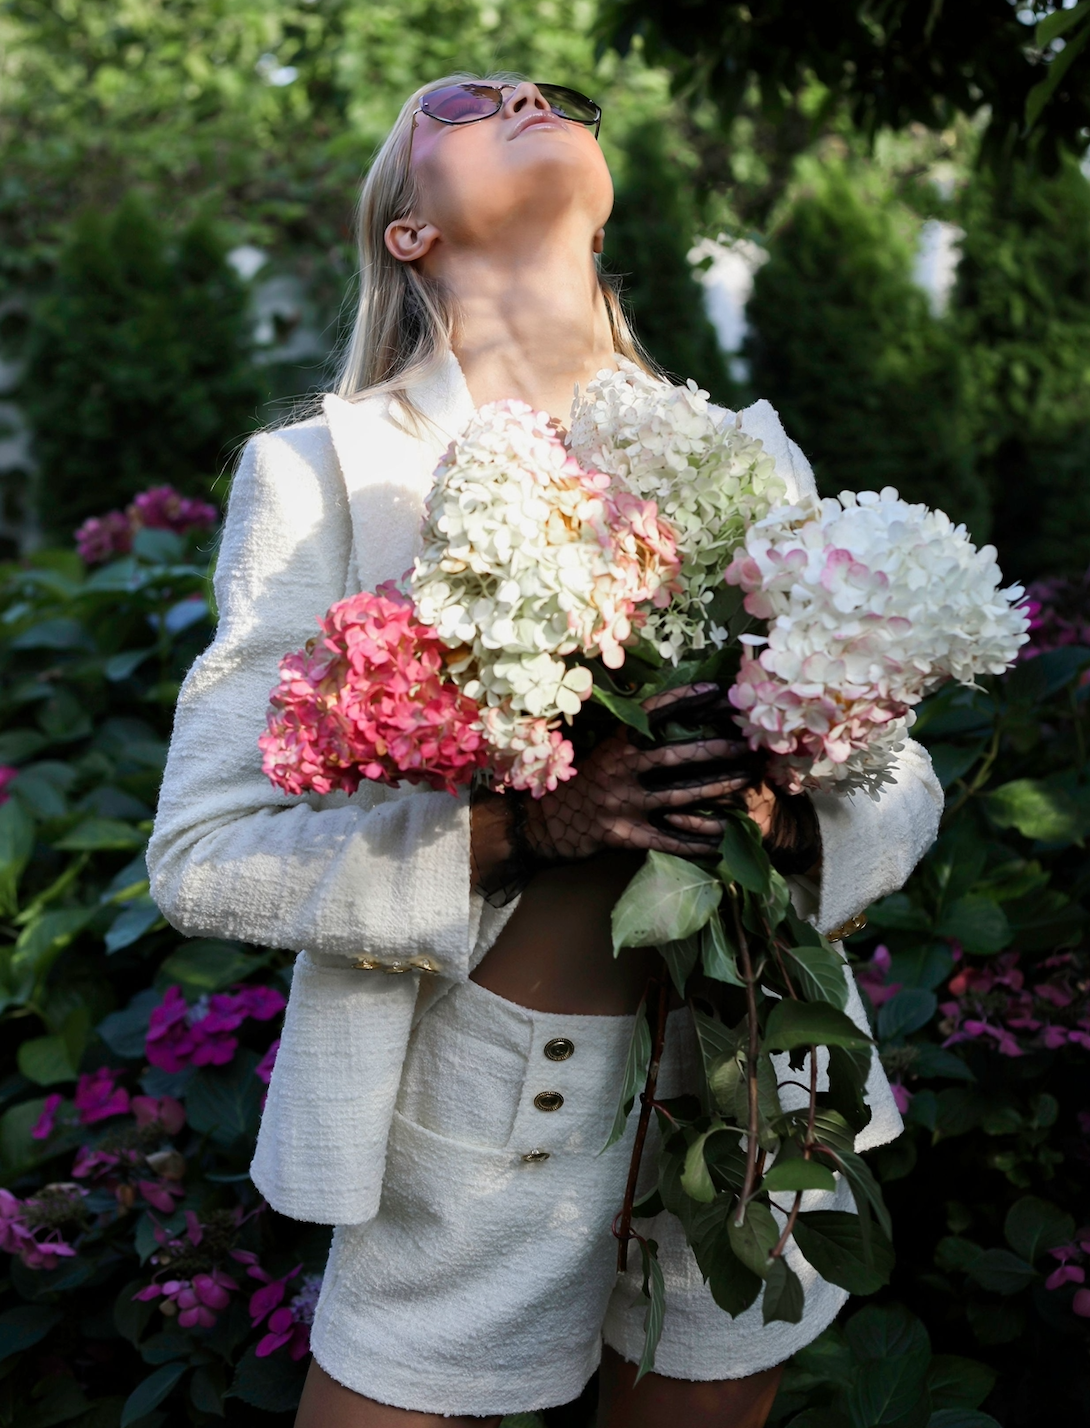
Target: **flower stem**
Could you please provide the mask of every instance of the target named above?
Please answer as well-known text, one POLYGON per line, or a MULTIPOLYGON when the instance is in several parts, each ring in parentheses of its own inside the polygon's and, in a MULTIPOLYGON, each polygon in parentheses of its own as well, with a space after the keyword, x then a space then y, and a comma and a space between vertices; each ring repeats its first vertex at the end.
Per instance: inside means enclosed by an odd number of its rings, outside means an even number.
POLYGON ((660 960, 660 967, 649 980, 646 996, 647 1012, 654 1017, 652 1049, 644 1089, 640 1097, 641 1106, 622 1208, 613 1232, 618 1242, 617 1273, 623 1273, 627 1267, 627 1250, 629 1239, 633 1237, 631 1226, 633 1207, 642 1156, 654 1102, 660 1063, 664 1047, 670 983, 664 962, 660 960))
POLYGON ((740 913, 737 892, 730 893, 735 929, 746 989, 748 1038, 746 1064, 748 1116, 745 1178, 739 1200, 735 1223, 741 1225, 746 1205, 753 1194, 757 1178, 759 1114, 758 1064, 759 1058, 759 1030, 757 1016, 756 977, 740 913))

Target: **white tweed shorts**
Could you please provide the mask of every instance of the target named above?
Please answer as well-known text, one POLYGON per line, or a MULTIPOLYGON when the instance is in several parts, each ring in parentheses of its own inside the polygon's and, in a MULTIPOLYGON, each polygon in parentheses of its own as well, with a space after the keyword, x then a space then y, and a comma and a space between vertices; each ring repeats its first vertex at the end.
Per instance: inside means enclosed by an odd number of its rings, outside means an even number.
MULTIPOLYGON (((598 1366, 603 1342, 633 1362, 642 1355, 645 1306, 635 1246, 627 1274, 618 1275, 611 1225, 622 1203, 636 1121, 634 1111, 623 1139, 600 1155, 612 1122, 633 1022, 632 1017, 563 1015, 528 1010, 468 981, 453 988, 425 1012, 412 1034, 390 1137, 381 1206, 374 1220, 335 1228, 311 1337, 314 1358, 329 1375, 356 1392, 388 1405, 446 1415, 486 1415, 534 1411, 574 1400, 598 1366)), ((803 1322, 762 1324, 760 1301, 734 1320, 714 1303, 675 1219, 667 1214, 638 1226, 658 1241, 666 1285, 665 1325, 655 1360, 658 1374, 699 1381, 739 1378, 779 1364, 825 1329, 849 1296, 821 1279, 790 1244, 787 1253, 806 1290, 803 1322)), ((690 1014, 685 1008, 670 1014, 660 1085, 664 1097, 694 1086, 696 1048, 690 1014)), ((834 1192, 807 1192, 805 1208, 855 1209, 846 1182, 834 1192)))

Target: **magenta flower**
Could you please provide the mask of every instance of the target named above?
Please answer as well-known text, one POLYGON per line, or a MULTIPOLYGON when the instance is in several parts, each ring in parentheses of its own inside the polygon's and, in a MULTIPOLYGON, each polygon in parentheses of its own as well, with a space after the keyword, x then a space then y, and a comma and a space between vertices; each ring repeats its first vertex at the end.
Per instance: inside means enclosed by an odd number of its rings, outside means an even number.
POLYGON ((151 1064, 171 1072, 180 1071, 187 1066, 222 1065, 231 1062, 239 1042, 233 1034, 245 1019, 268 1020, 282 1011, 286 1004, 284 996, 272 987, 245 987, 236 993, 219 993, 201 997, 192 1005, 187 1004, 180 986, 172 985, 165 993, 163 1002, 152 1011, 146 1041, 146 1053, 151 1064))
POLYGON ((1075 1292, 1072 1302, 1072 1309, 1075 1314, 1081 1317, 1090 1318, 1090 1288, 1081 1288, 1075 1292))
POLYGON ((185 1195, 185 1188, 179 1181, 163 1179, 157 1180, 140 1179, 136 1183, 140 1192, 149 1204, 167 1214, 172 1214, 175 1207, 175 1199, 182 1199, 185 1195))
POLYGON ((117 556, 129 553, 132 547, 133 528, 129 516, 117 510, 106 513, 103 517, 89 517, 75 532, 77 551, 86 564, 100 563, 117 556))
POLYGON ((19 772, 17 767, 10 765, 0 764, 0 804, 6 802, 10 796, 6 791, 7 787, 17 776, 19 772))
POLYGON ((217 1321, 219 1313, 228 1305, 231 1291, 239 1289, 236 1281, 217 1267, 208 1272, 195 1274, 192 1279, 168 1279, 162 1282, 153 1282, 133 1295, 134 1300, 149 1301, 160 1297, 163 1301, 159 1309, 170 1318, 176 1315, 181 1328, 212 1328, 217 1321))
POLYGON ((444 677, 448 652, 434 629, 419 622, 411 601, 388 582, 375 593, 364 592, 333 605, 320 624, 322 638, 311 648, 285 656, 280 665, 281 682, 271 693, 267 732, 259 738, 265 774, 286 793, 354 791, 362 781, 426 783, 453 793, 487 762, 477 704, 444 677))
POLYGON ((53 1093, 46 1097, 41 1113, 31 1130, 31 1136, 35 1139, 46 1139, 51 1136, 55 1128, 56 1113, 63 1101, 63 1096, 58 1093, 53 1093))
POLYGON ((300 1289, 286 1305, 282 1304, 287 1282, 300 1272, 302 1266, 298 1265, 286 1275, 274 1281, 258 1265, 252 1265, 247 1272, 253 1277, 267 1280, 266 1284, 251 1297, 250 1311, 254 1328, 268 1315, 266 1332, 255 1348, 256 1357, 264 1357, 287 1345, 290 1357, 297 1360, 310 1351, 310 1330, 322 1281, 321 1274, 304 1275, 300 1289))
POLYGON ((115 1080, 121 1073, 114 1069, 104 1066, 92 1073, 87 1073, 79 1077, 74 1098, 74 1104, 81 1124, 90 1124, 114 1115, 126 1113, 129 1109, 130 1100, 128 1091, 115 1085, 115 1080))
POLYGON ((27 1268, 49 1270, 56 1268, 59 1260, 77 1255, 76 1249, 63 1238, 61 1227, 65 1220, 78 1220, 83 1216, 82 1199, 88 1192, 71 1182, 49 1184, 35 1195, 21 1201, 8 1190, 0 1188, 0 1249, 19 1258, 27 1268))
POLYGON ((261 1060, 255 1068, 255 1075, 267 1086, 270 1082, 275 1059, 280 1043, 280 1038, 277 1038, 270 1046, 261 1060))
POLYGON ((891 955, 886 945, 878 945, 868 962, 855 965, 853 969, 858 985, 865 991, 873 1006, 877 1009, 901 990, 902 984, 888 982, 891 965, 891 955))
POLYGON ((134 1112, 137 1127, 142 1128, 158 1120, 167 1135, 176 1135, 185 1123, 186 1117, 185 1108, 179 1100, 170 1096, 165 1096, 160 1099, 142 1095, 133 1097, 130 1108, 134 1112))
POLYGON ((889 1083, 892 1095, 898 1110, 902 1115, 906 1115, 913 1098, 913 1093, 899 1081, 889 1083))
MULTIPOLYGON (((1049 650, 1070 646, 1090 646, 1090 568, 1082 577, 1052 577, 1034 582, 1027 587, 1026 609, 1030 618, 1029 629, 1030 639, 1020 652, 1020 658, 1026 659, 1049 650)), ((1081 683, 1087 683, 1085 674, 1081 683)))
POLYGON ((163 529, 185 534, 197 529, 207 529, 215 525, 219 514, 215 506, 195 498, 184 497, 168 484, 150 489, 137 495, 126 512, 135 528, 163 529))

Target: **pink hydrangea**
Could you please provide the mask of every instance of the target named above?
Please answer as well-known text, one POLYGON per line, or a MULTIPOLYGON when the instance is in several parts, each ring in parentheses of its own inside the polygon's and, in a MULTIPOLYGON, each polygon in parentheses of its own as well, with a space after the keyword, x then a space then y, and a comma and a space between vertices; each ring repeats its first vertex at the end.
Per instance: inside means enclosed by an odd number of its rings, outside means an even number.
POLYGON ((1070 953, 1057 954, 1039 963, 1033 971, 1037 979, 1029 986, 1017 951, 1009 951, 979 966, 962 964, 948 982, 949 1000, 940 1003, 946 1046, 969 1040, 982 1041, 1008 1057, 1020 1057, 1030 1050, 1055 1050, 1068 1044, 1090 1050, 1090 1010, 1084 985, 1070 953))
POLYGON ((134 534, 142 528, 172 531, 180 535, 211 528, 219 518, 216 506, 202 500, 183 496, 168 484, 138 494, 124 512, 113 510, 99 517, 88 518, 75 533, 77 552, 87 564, 99 563, 131 552, 134 534))
POLYGON ((130 1106, 129 1092, 115 1084, 120 1072, 115 1069, 103 1066, 96 1071, 79 1076, 73 1103, 79 1115, 79 1123, 87 1125, 109 1117, 127 1112, 130 1106))
POLYGON ((86 564, 101 563, 115 557, 129 553, 132 549, 133 527, 127 514, 114 510, 100 517, 89 517, 74 533, 78 553, 86 564))
POLYGON ((310 1350, 310 1330, 322 1281, 321 1274, 304 1275, 299 1289, 287 1304, 283 1304, 288 1282, 301 1272, 302 1265, 297 1265, 285 1275, 275 1279, 256 1263, 256 1257, 248 1256, 252 1261, 247 1270, 248 1275, 263 1282, 263 1286, 252 1295, 249 1308, 253 1327, 258 1327, 267 1317, 266 1332, 255 1347, 256 1356, 265 1357, 286 1346, 290 1357, 297 1360, 305 1356, 310 1350))
POLYGON ((160 1310, 169 1317, 177 1316, 181 1328, 211 1328, 216 1324, 219 1314, 228 1306, 231 1291, 237 1291, 239 1286, 233 1278, 217 1267, 206 1273, 198 1273, 190 1279, 167 1279, 161 1282, 153 1282, 133 1295, 133 1299, 145 1301, 161 1298, 160 1310))
POLYGON ((145 1046, 148 1059, 151 1064, 169 1072, 177 1072, 188 1066, 221 1065, 229 1063, 237 1050, 238 1038, 233 1034, 245 1019, 269 1020, 284 1009, 286 1002, 282 994, 273 988, 263 986, 245 987, 235 993, 217 993, 202 997, 189 1005, 180 986, 172 985, 166 991, 163 1002, 151 1012, 145 1046))
POLYGON ((887 946, 879 944, 875 949, 868 962, 857 964, 853 968, 857 983, 866 993, 873 1006, 877 1009, 901 990, 902 983, 890 983, 888 979, 891 968, 891 955, 887 946))
POLYGON ((287 793, 354 791, 364 779, 395 785, 403 780, 453 792, 487 762, 476 704, 444 676, 447 651, 432 629, 417 620, 411 601, 388 583, 373 594, 365 592, 335 604, 320 623, 323 637, 309 648, 281 660, 281 682, 272 693, 267 732, 259 739, 266 776, 287 793))
POLYGON ((60 1182, 45 1186, 41 1191, 23 1201, 4 1188, 0 1188, 0 1249, 19 1258, 28 1269, 54 1270, 61 1259, 76 1256, 77 1249, 65 1240, 62 1230, 65 1221, 79 1221, 84 1215, 82 1201, 87 1192, 72 1182, 60 1182))

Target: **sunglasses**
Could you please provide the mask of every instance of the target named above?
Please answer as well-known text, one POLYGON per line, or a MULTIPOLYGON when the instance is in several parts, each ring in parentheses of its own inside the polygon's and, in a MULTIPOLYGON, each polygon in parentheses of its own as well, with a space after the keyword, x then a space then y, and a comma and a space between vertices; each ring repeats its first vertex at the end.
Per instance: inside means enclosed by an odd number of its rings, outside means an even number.
MULTIPOLYGON (((442 87, 428 92, 421 96, 419 107, 413 114, 421 113, 440 122, 453 125, 477 122, 497 114, 504 105, 503 91, 518 88, 512 84, 461 83, 442 87)), ((554 115, 592 129, 596 139, 599 133, 602 110, 593 100, 569 88, 545 83, 535 85, 554 115)))

